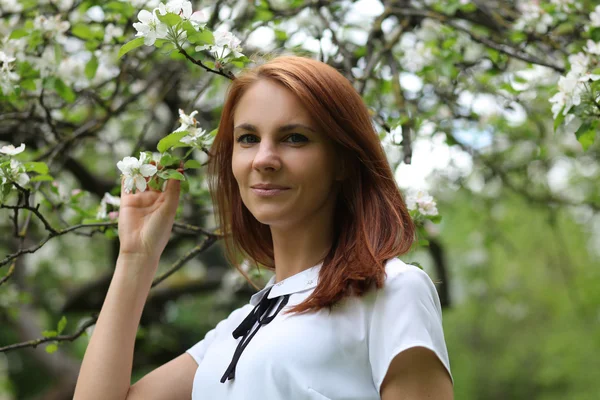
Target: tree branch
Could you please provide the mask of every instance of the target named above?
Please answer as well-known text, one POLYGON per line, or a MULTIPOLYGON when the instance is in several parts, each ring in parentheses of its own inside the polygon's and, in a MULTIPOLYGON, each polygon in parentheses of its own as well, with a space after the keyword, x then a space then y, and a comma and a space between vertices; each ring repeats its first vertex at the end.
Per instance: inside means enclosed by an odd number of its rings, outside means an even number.
POLYGON ((433 11, 409 8, 400 8, 394 7, 391 12, 396 15, 409 16, 418 16, 426 18, 431 18, 439 21, 457 30, 465 33, 470 36, 472 40, 512 57, 526 62, 548 67, 562 74, 565 72, 565 68, 551 63, 536 57, 524 51, 505 44, 495 42, 487 38, 480 36, 458 24, 450 17, 433 11))

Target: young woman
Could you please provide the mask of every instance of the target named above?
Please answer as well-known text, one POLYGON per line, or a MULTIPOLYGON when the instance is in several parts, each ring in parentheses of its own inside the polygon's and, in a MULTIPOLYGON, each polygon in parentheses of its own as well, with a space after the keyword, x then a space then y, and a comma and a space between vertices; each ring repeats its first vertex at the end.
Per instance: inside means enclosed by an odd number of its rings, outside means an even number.
POLYGON ((350 83, 331 66, 301 57, 280 57, 244 73, 232 83, 226 100, 208 169, 213 197, 230 252, 240 251, 250 259, 274 271, 272 279, 242 307, 232 312, 190 350, 150 373, 130 388, 132 357, 136 331, 158 261, 167 242, 179 198, 179 181, 169 181, 166 191, 123 194, 119 220, 120 254, 111 285, 87 350, 76 389, 75 399, 230 399, 267 400, 322 399, 390 400, 453 399, 452 380, 442 326, 440 300, 430 278, 422 271, 395 258, 408 251, 414 239, 414 227, 363 102, 350 83))

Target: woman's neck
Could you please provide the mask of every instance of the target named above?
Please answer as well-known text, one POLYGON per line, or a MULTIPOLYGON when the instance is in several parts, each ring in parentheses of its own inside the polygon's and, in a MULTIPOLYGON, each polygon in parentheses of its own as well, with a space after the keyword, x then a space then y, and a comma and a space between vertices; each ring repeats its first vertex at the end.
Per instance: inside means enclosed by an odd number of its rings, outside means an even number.
POLYGON ((332 244, 332 223, 325 227, 321 220, 314 224, 309 221, 303 221, 302 225, 297 229, 271 229, 273 240, 276 282, 279 282, 302 271, 310 268, 320 263, 329 251, 332 244))

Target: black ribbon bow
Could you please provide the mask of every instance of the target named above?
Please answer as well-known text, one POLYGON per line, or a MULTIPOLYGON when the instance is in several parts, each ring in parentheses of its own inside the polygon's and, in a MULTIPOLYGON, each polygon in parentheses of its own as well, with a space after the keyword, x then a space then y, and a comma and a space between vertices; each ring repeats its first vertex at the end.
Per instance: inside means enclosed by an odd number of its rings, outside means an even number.
POLYGON ((262 326, 270 323, 288 302, 290 295, 284 295, 282 300, 274 314, 272 316, 268 316, 271 311, 278 302, 279 297, 269 299, 268 296, 272 288, 272 286, 263 296, 259 303, 255 307, 241 323, 232 333, 234 339, 242 338, 237 347, 234 353, 232 360, 220 381, 221 383, 235 378, 235 369, 238 361, 242 353, 250 341, 262 326), (250 334, 250 332, 257 321, 259 326, 250 334))

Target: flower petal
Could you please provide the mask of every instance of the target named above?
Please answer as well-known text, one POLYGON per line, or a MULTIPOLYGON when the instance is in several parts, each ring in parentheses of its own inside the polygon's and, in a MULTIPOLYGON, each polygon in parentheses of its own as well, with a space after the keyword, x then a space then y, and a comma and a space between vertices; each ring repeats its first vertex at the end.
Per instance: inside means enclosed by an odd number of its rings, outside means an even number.
POLYGON ((131 193, 132 190, 134 185, 134 180, 132 176, 131 175, 127 175, 125 178, 124 184, 125 192, 127 193, 131 193))
POLYGON ((136 175, 134 178, 136 187, 140 192, 144 192, 146 189, 146 185, 147 187, 146 181, 144 177, 140 175, 136 175))
POLYGON ((140 172, 144 177, 148 177, 152 176, 157 173, 157 168, 155 165, 149 164, 145 164, 140 167, 140 172))

